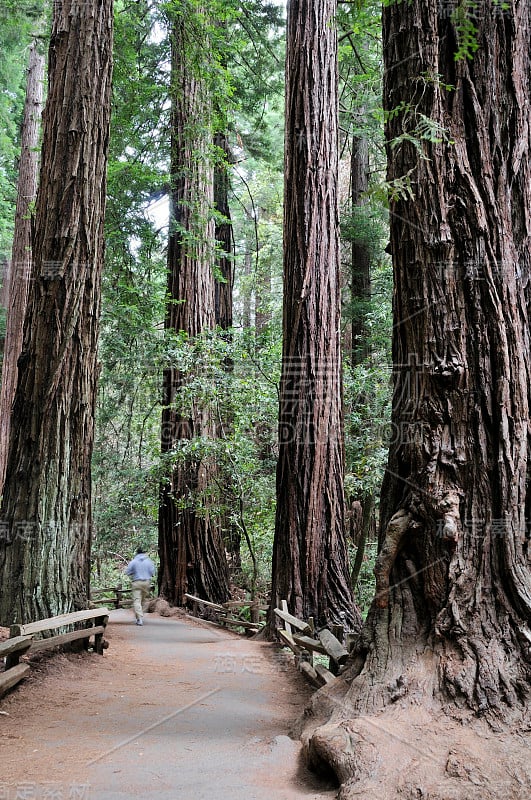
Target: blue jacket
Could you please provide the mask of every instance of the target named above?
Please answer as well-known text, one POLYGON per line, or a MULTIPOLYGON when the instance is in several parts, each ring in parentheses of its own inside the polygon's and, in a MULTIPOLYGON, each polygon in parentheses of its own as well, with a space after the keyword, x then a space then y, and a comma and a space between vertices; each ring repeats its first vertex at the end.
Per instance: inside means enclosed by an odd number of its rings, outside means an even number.
POLYGON ((136 555, 134 559, 129 563, 126 569, 126 574, 131 577, 131 581, 144 580, 149 580, 153 577, 155 570, 154 562, 144 553, 141 553, 136 555))

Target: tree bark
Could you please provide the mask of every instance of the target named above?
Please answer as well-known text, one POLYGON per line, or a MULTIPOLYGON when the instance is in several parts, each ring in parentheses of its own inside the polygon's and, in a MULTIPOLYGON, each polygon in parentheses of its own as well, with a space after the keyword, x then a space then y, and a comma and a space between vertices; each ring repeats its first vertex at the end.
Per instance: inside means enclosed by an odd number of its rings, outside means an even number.
POLYGON ((5 307, 7 311, 6 332, 0 391, 0 497, 4 486, 12 404, 14 400, 17 377, 17 362, 22 349, 23 328, 32 267, 31 238, 31 213, 37 190, 39 133, 42 111, 45 59, 38 49, 37 43, 33 42, 30 48, 24 112, 21 133, 21 147, 12 256, 5 296, 5 307))
POLYGON ((23 350, 18 363, 19 374, 13 411, 6 478, 1 510, 0 575, 0 619, 4 625, 62 613, 85 605, 88 597, 91 526, 91 460, 97 368, 97 344, 100 304, 100 282, 103 259, 103 226, 105 206, 105 180, 109 130, 112 59, 112 0, 99 0, 88 14, 86 2, 66 0, 55 5, 49 53, 49 90, 43 121, 43 139, 33 245, 33 269, 24 328, 23 350))
MULTIPOLYGON (((531 686, 531 589, 527 482, 529 453, 530 329, 526 293, 530 276, 531 189, 529 103, 531 5, 515 1, 503 9, 488 1, 478 2, 474 18, 479 47, 473 57, 456 60, 457 19, 440 16, 438 0, 414 0, 384 6, 385 97, 389 181, 409 176, 414 200, 401 196, 391 202, 391 242, 395 279, 393 353, 394 367, 393 427, 403 434, 392 443, 381 498, 381 526, 376 567, 376 596, 345 682, 346 692, 331 721, 376 713, 403 696, 410 709, 433 706, 470 724, 481 718, 499 731, 514 729, 525 713, 531 686)), ((314 753, 331 763, 344 780, 363 773, 361 740, 347 751, 331 741, 342 725, 334 724, 314 736, 314 753)), ((471 797, 465 794, 436 793, 432 796, 471 797)), ((501 798, 485 787, 483 796, 501 798)), ((360 727, 350 719, 349 730, 360 727)))
MULTIPOLYGON (((190 41, 184 17, 176 16, 172 22, 172 113, 170 233, 168 251, 168 301, 165 325, 166 329, 186 333, 191 340, 214 328, 216 323, 214 261, 215 222, 213 216, 213 164, 210 152, 211 104, 206 78, 190 55, 190 48, 201 46, 190 41)), ((179 456, 192 438, 209 440, 215 437, 215 424, 210 411, 194 398, 191 409, 184 411, 183 390, 190 377, 175 366, 163 371, 162 454, 178 453, 178 457, 167 481, 162 484, 159 511, 159 593, 173 605, 184 605, 186 592, 213 602, 225 602, 229 596, 228 568, 220 527, 208 512, 208 488, 214 465, 209 454, 179 456)))
POLYGON ((1 282, 0 287, 0 308, 7 310, 9 289, 11 277, 11 266, 8 259, 0 264, 0 278, 1 282))
POLYGON ((529 433, 529 326, 524 289, 530 277, 530 232, 531 194, 528 117, 530 56, 527 37, 530 29, 530 5, 515 3, 510 15, 497 13, 492 2, 481 2, 476 21, 480 48, 473 59, 454 60, 452 21, 438 28, 437 3, 391 6, 384 12, 384 36, 387 45, 385 99, 388 112, 405 101, 411 110, 388 121, 388 142, 414 124, 413 115, 423 113, 448 131, 449 141, 423 142, 424 159, 407 140, 389 151, 389 181, 412 171, 414 202, 398 200, 392 205, 391 238, 395 277, 395 308, 393 421, 404 434, 392 447, 381 502, 383 512, 375 614, 390 617, 411 598, 407 630, 417 630, 433 640, 440 658, 440 689, 477 712, 501 716, 521 703, 529 687, 529 660, 521 630, 531 611, 531 587, 525 507, 529 433), (444 76, 441 80, 457 88, 448 92, 436 80, 424 87, 404 79, 412 73, 444 76), (422 577, 417 584, 410 580, 412 566, 422 577), (386 588, 407 579, 399 590, 386 588), (395 529, 400 541, 389 544, 395 529))
POLYGON ((312 615, 317 624, 346 621, 350 626, 357 621, 349 581, 345 531, 343 483, 344 461, 340 335, 340 289, 337 190, 337 35, 334 20, 336 5, 329 0, 288 2, 286 82, 286 142, 285 163, 283 360, 280 393, 279 436, 280 451, 277 472, 277 507, 273 557, 272 609, 285 598, 292 613, 306 619, 312 615))

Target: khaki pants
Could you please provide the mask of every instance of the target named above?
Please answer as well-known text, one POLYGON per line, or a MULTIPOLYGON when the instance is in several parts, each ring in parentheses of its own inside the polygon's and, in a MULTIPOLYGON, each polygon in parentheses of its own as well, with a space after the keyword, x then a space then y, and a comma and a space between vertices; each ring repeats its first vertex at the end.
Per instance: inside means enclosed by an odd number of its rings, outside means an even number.
POLYGON ((149 580, 137 580, 132 582, 132 588, 133 606, 136 618, 142 620, 143 618, 143 603, 148 597, 150 592, 151 584, 149 580))

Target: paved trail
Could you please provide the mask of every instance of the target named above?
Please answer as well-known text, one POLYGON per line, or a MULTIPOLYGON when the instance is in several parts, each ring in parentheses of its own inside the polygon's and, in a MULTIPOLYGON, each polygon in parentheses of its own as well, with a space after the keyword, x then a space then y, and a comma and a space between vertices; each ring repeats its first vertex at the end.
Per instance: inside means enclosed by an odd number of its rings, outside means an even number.
POLYGON ((273 645, 253 642, 214 628, 147 614, 143 628, 132 625, 132 611, 113 611, 107 637, 111 645, 104 656, 58 657, 39 678, 39 672, 0 704, 8 716, 0 715, 0 799, 7 800, 126 800, 137 797, 159 800, 323 800, 335 797, 335 790, 317 781, 300 763, 300 745, 287 737, 289 726, 301 708, 306 693, 300 678, 280 660, 273 645))

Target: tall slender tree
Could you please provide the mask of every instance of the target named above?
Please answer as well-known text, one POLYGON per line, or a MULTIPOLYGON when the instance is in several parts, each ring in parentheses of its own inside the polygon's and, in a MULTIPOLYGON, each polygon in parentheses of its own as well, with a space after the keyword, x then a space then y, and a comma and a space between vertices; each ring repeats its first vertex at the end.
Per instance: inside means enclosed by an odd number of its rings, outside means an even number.
POLYGON ((6 289, 7 324, 2 367, 2 380, 0 388, 0 497, 4 484, 9 436, 11 413, 16 387, 18 358, 21 352, 24 320, 30 280, 32 255, 31 250, 31 208, 35 200, 37 188, 38 164, 38 148, 43 96, 45 59, 35 40, 30 46, 28 66, 26 95, 21 135, 21 147, 14 235, 11 263, 6 289))
POLYGON ((233 257, 233 240, 229 199, 230 177, 230 148, 227 133, 217 131, 214 136, 214 144, 217 149, 214 171, 214 205, 217 216, 215 228, 215 238, 218 250, 216 264, 218 273, 215 285, 215 317, 216 323, 223 331, 231 328, 233 324, 233 296, 234 280, 233 257))
MULTIPOLYGON (((212 150, 212 101, 205 57, 208 52, 208 13, 193 2, 186 16, 179 7, 171 12, 172 73, 171 78, 172 113, 171 132, 171 200, 168 257, 168 297, 165 329, 184 333, 191 340, 214 328, 216 323, 214 262, 215 258, 214 183, 214 166, 212 150)), ((162 484, 159 510, 160 594, 171 603, 183 604, 186 591, 213 601, 226 601, 229 595, 228 568, 221 528, 208 509, 208 486, 214 464, 201 447, 185 454, 190 440, 215 438, 215 425, 210 411, 194 398, 190 408, 185 409, 182 399, 188 376, 178 367, 172 366, 163 371, 162 454, 177 454, 177 460, 167 480, 162 484), (202 496, 202 508, 198 507, 198 496, 202 496)))
POLYGON ((112 60, 113 0, 99 0, 88 9, 84 0, 65 0, 55 5, 49 52, 49 92, 44 116, 40 179, 36 207, 32 273, 12 421, 6 478, 1 509, 0 574, 0 620, 5 624, 62 613, 87 602, 91 527, 91 460, 97 368, 97 346, 103 243, 106 159, 109 131, 112 60))
MULTIPOLYGON (((351 364, 354 368, 370 356, 369 332, 366 320, 371 293, 371 249, 366 233, 358 223, 352 236, 351 249, 351 308, 350 312, 351 332, 351 364)), ((353 222, 366 202, 364 196, 368 189, 369 163, 369 147, 366 137, 353 135, 351 146, 351 201, 353 222)), ((350 526, 357 549, 352 571, 352 586, 356 586, 365 556, 365 550, 373 521, 374 497, 372 491, 354 502, 361 504, 361 514, 355 514, 356 505, 352 505, 350 511, 350 526)), ((356 403, 365 402, 365 396, 356 398, 356 403)))
POLYGON ((337 185, 338 164, 337 35, 334 20, 337 4, 332 0, 304 0, 288 3, 286 78, 286 136, 285 163, 283 360, 280 393, 280 448, 277 475, 277 508, 273 558, 272 605, 286 598, 291 611, 306 618, 312 615, 319 624, 329 620, 357 622, 350 587, 344 525, 343 473, 344 467, 340 334, 340 293, 337 185))
MULTIPOLYGON (((0 5, 0 50, 2 54, 0 61, 0 83, 2 90, 0 98, 0 278, 5 263, 10 259, 13 241, 19 154, 20 150, 20 130, 26 93, 27 83, 28 50, 35 35, 41 28, 47 0, 4 0, 0 5)), ((0 306, 6 307, 3 302, 5 281, 0 291, 0 306)))
MULTIPOLYGON (((313 738, 314 752, 332 764, 342 779, 367 777, 373 787, 380 771, 363 738, 363 722, 337 720, 379 712, 400 697, 411 711, 422 703, 441 720, 446 712, 475 727, 481 718, 498 731, 513 730, 525 714, 531 691, 530 631, 531 597, 529 458, 530 360, 529 280, 531 263, 530 54, 531 7, 529 3, 481 1, 450 16, 436 0, 414 0, 384 6, 385 102, 387 113, 388 177, 396 186, 408 176, 413 199, 398 191, 391 204, 391 239, 395 284, 393 358, 395 366, 393 426, 403 434, 393 441, 381 498, 381 526, 376 570, 376 595, 332 723, 313 738)), ((440 770, 433 754, 433 796, 472 797, 468 780, 462 792, 446 783, 455 772, 443 754, 440 770)), ((481 792, 481 796, 527 796, 529 788, 516 781, 500 795, 481 792)), ((406 741, 397 762, 416 758, 406 741)), ((386 726, 386 717, 380 712, 377 725, 386 726)))
MULTIPOLYGON (((352 258, 351 281, 352 309, 351 315, 352 337, 352 362, 353 366, 360 363, 369 355, 368 336, 366 317, 371 291, 371 258, 369 242, 362 231, 358 231, 352 240, 352 258)), ((368 142, 365 138, 358 136, 352 136, 351 165, 351 190, 352 210, 353 216, 364 204, 364 195, 368 189, 369 161, 369 151, 368 142)))

